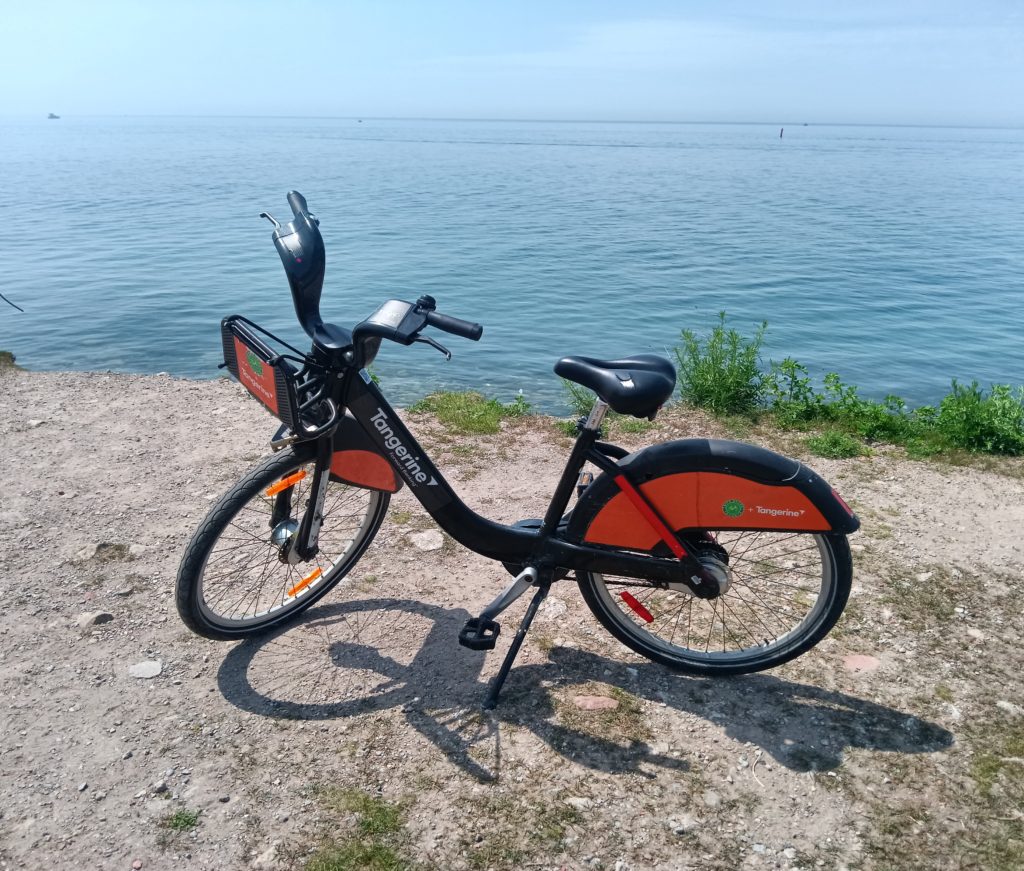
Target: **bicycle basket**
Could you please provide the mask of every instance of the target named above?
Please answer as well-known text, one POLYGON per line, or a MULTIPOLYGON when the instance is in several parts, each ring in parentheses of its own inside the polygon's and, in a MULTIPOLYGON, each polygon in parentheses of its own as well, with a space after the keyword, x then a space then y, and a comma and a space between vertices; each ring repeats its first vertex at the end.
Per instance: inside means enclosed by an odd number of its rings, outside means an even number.
POLYGON ((325 394, 322 374, 306 364, 300 369, 270 347, 258 333, 266 333, 261 328, 235 314, 220 323, 225 365, 230 373, 258 400, 294 433, 302 433, 305 427, 318 425, 313 416, 325 394))

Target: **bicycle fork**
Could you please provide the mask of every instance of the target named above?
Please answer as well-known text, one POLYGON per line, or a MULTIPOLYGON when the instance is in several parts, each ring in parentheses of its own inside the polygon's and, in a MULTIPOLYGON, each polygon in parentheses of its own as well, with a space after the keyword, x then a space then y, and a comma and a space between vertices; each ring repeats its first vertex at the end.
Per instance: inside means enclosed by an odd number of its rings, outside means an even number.
POLYGON ((504 683, 520 650, 538 609, 548 594, 552 580, 549 571, 542 581, 535 567, 527 566, 520 573, 490 605, 476 618, 468 620, 459 636, 459 644, 473 650, 493 650, 501 628, 495 619, 533 585, 537 588, 508 651, 483 703, 484 710, 491 710, 495 708, 504 683))

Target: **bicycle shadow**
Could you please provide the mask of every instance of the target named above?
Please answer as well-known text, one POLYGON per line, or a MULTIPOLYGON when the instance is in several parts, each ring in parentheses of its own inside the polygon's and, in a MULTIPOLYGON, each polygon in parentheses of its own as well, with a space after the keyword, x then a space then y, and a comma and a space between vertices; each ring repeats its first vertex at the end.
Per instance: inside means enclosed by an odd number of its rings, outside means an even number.
POLYGON ((469 615, 465 610, 394 598, 372 598, 314 607, 299 625, 239 644, 227 654, 218 671, 218 685, 224 697, 238 708, 260 716, 320 721, 398 709, 411 726, 439 749, 456 766, 483 783, 499 779, 502 760, 501 723, 528 729, 552 749, 579 764, 610 773, 635 773, 654 778, 651 768, 687 771, 690 764, 635 737, 597 735, 565 723, 563 697, 575 686, 594 681, 617 687, 630 695, 705 719, 736 741, 753 743, 784 767, 800 772, 837 769, 847 749, 929 754, 953 745, 953 735, 940 726, 904 712, 845 694, 762 674, 719 680, 675 674, 654 663, 629 665, 579 649, 559 647, 549 650, 548 661, 514 668, 495 712, 480 711, 487 686, 481 675, 486 654, 457 647, 456 636, 469 615))

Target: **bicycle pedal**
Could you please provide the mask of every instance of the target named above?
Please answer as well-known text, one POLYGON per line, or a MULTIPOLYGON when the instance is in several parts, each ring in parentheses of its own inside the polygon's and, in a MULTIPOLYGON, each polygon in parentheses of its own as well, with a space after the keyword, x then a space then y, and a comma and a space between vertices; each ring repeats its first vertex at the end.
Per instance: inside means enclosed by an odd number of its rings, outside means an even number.
POLYGON ((500 625, 497 621, 481 618, 470 618, 460 632, 458 639, 459 644, 472 650, 492 650, 500 633, 500 625))

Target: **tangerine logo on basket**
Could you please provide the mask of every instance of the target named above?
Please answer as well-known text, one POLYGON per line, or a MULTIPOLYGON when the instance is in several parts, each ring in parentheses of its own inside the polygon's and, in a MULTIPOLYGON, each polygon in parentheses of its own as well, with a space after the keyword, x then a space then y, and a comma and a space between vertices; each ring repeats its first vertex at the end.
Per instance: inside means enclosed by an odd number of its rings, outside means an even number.
POLYGON ((263 362, 251 351, 246 351, 246 361, 254 373, 259 376, 263 376, 263 362))

